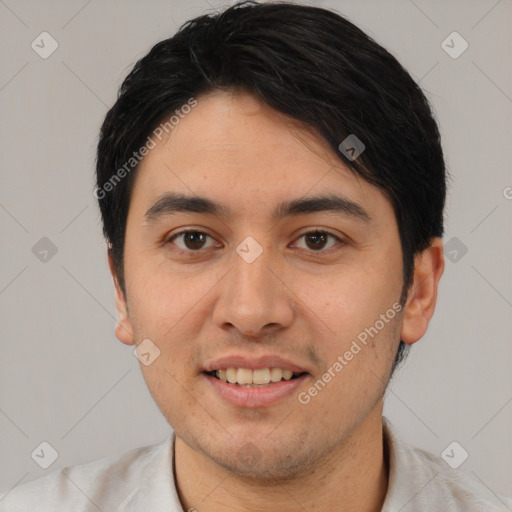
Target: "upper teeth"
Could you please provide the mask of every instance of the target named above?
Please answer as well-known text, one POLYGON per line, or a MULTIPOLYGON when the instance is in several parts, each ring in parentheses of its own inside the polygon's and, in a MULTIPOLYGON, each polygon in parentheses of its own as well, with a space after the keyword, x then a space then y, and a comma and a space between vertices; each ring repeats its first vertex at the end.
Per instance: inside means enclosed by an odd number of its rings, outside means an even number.
POLYGON ((234 384, 236 383, 242 385, 259 384, 257 385, 266 384, 273 382, 278 382, 283 379, 289 380, 293 377, 293 372, 289 370, 283 370, 279 368, 268 368, 252 370, 253 369, 239 368, 229 368, 225 369, 220 369, 216 371, 216 376, 221 380, 234 384))

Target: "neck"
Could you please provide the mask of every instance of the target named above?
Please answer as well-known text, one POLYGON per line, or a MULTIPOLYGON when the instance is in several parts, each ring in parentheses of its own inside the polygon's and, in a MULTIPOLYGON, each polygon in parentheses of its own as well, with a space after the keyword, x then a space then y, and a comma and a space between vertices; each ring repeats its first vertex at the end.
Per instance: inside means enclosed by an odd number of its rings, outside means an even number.
POLYGON ((336 510, 342 512, 380 512, 387 491, 388 471, 382 436, 382 407, 377 407, 361 424, 352 431, 338 448, 319 460, 312 462, 303 472, 292 479, 268 481, 259 481, 237 475, 221 467, 211 459, 189 447, 180 437, 176 436, 175 451, 175 475, 177 490, 184 510, 221 512, 294 512, 301 509, 311 511, 336 510))

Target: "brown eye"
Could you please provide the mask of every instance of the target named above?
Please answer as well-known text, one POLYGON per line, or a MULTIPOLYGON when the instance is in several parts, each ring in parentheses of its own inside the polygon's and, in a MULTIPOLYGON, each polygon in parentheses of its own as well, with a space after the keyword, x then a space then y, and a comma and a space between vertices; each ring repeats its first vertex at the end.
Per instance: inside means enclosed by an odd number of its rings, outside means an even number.
POLYGON ((208 234, 198 231, 190 230, 188 231, 183 231, 174 235, 169 239, 168 243, 172 242, 176 244, 178 248, 184 251, 191 252, 198 251, 205 248, 205 243, 209 237, 213 242, 213 240, 208 234), (176 239, 180 239, 183 245, 174 242, 176 239))
POLYGON ((341 239, 334 235, 328 232, 317 230, 319 231, 311 231, 303 234, 298 238, 305 240, 306 249, 318 252, 326 252, 336 245, 336 243, 341 244, 343 243, 341 239), (333 244, 331 244, 326 250, 326 245, 329 239, 335 240, 333 244))
POLYGON ((325 244, 328 236, 324 233, 318 232, 316 233, 308 233, 305 237, 306 242, 309 248, 315 250, 322 249, 325 244))

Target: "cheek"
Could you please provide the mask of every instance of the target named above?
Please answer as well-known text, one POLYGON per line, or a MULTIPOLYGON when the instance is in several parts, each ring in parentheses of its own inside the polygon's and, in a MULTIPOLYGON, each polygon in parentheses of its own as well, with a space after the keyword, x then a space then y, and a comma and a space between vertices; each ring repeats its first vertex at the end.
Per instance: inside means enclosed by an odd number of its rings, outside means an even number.
POLYGON ((184 386, 182 377, 176 374, 176 370, 169 366, 167 362, 163 360, 164 356, 163 354, 149 366, 141 365, 141 372, 145 381, 147 388, 156 404, 173 427, 177 426, 185 417, 186 412, 193 409, 193 404, 189 394, 183 392, 184 386))
MULTIPOLYGON (((380 263, 353 265, 332 273, 330 279, 314 280, 300 280, 299 296, 307 297, 304 303, 308 306, 302 310, 310 325, 315 325, 317 349, 326 366, 322 375, 316 377, 329 382, 316 403, 318 408, 328 408, 321 413, 340 415, 375 402, 380 395, 398 345, 399 317, 393 306, 397 307, 401 289, 401 265, 387 265, 384 257, 380 263), (338 404, 338 408, 331 409, 329 404, 338 404)), ((320 382, 317 387, 323 389, 320 382)))
MULTIPOLYGON (((130 303, 132 315, 140 325, 152 332, 153 336, 164 337, 168 335, 172 337, 175 330, 181 326, 182 320, 193 316, 197 307, 203 298, 214 285, 217 279, 214 272, 196 274, 189 272, 180 272, 180 268, 161 258, 140 254, 127 263, 127 276, 130 276, 130 280, 127 284, 128 292, 131 299, 130 303)), ((150 336, 148 331, 144 336, 150 336)))
POLYGON ((205 319, 211 314, 212 306, 211 298, 217 285, 223 274, 215 271, 203 272, 183 272, 175 265, 171 266, 168 261, 157 264, 141 257, 139 261, 133 260, 131 264, 131 281, 127 284, 129 296, 133 298, 130 302, 130 316, 136 332, 137 340, 148 338, 154 342, 160 351, 160 355, 150 367, 141 366, 146 381, 156 401, 162 392, 166 396, 179 396, 184 392, 179 385, 189 381, 195 376, 194 371, 198 363, 197 359, 198 341, 207 339, 204 332, 207 326, 205 319))
POLYGON ((355 336, 364 328, 374 324, 399 298, 401 289, 401 275, 399 271, 391 270, 388 265, 352 265, 348 267, 339 267, 339 271, 334 271, 320 280, 317 276, 310 278, 303 276, 295 280, 296 284, 294 291, 302 300, 306 307, 303 311, 312 319, 316 316, 316 323, 324 324, 326 335, 339 340, 346 340, 355 336))

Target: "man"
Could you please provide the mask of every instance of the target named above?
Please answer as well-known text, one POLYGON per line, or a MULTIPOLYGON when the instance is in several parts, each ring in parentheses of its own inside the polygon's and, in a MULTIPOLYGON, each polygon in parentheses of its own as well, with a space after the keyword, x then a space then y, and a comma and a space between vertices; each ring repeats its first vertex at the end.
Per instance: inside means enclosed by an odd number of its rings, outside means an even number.
POLYGON ((301 5, 245 2, 214 16, 203 16, 186 23, 175 36, 156 45, 135 67, 123 83, 118 99, 105 118, 98 147, 96 196, 101 210, 119 317, 116 335, 122 343, 136 346, 147 387, 175 433, 164 443, 58 471, 13 490, 0 503, 1 511, 163 511, 453 511, 506 511, 512 503, 437 457, 401 442, 389 421, 382 417, 383 397, 393 371, 411 345, 421 339, 434 312, 438 286, 444 267, 442 247, 445 169, 438 129, 422 91, 394 58, 347 20, 330 11, 301 5))

